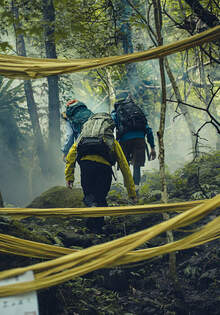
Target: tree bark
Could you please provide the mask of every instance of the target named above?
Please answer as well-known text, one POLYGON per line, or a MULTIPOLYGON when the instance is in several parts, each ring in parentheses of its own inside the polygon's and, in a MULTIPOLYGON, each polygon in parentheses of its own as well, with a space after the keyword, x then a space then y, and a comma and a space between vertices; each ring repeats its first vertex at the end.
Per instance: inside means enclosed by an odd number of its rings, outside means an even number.
MULTIPOLYGON (((131 18, 132 10, 130 6, 129 6, 127 1, 126 0, 122 0, 120 7, 121 13, 120 21, 119 22, 121 39, 122 41, 123 50, 124 54, 128 54, 134 52, 132 40, 132 32, 131 27, 129 21, 130 16, 131 18)), ((132 64, 127 64, 125 65, 127 72, 127 84, 131 93, 134 97, 136 97, 137 91, 136 92, 136 87, 140 86, 139 81, 136 65, 135 63, 130 63, 132 64)))
MULTIPOLYGON (((47 173, 47 158, 44 144, 43 137, 41 131, 38 115, 37 111, 37 107, 34 99, 34 95, 31 81, 29 80, 25 80, 24 83, 24 89, 26 97, 28 112, 30 116, 34 138, 34 141, 36 146, 36 150, 39 161, 40 167, 42 171, 42 172, 45 176, 47 173)), ((19 26, 18 22, 14 22, 13 25, 16 36, 16 50, 18 55, 27 57, 26 56, 26 49, 25 45, 24 36, 21 34, 17 35, 16 33, 19 26)), ((12 11, 14 18, 18 21, 19 17, 19 11, 18 7, 14 4, 14 1, 11 2, 12 7, 12 11)))
MULTIPOLYGON (((59 97, 58 76, 50 76, 47 78, 48 84, 48 116, 49 126, 48 145, 49 151, 51 158, 50 158, 52 170, 51 168, 52 173, 55 167, 56 169, 60 154, 60 141, 61 137, 60 124, 60 106, 59 97)), ((52 58, 57 59, 55 40, 54 42, 55 20, 55 11, 53 3, 53 0, 42 0, 43 14, 45 25, 45 42, 46 58, 52 58)))
POLYGON ((111 78, 111 74, 109 70, 110 69, 106 69, 107 81, 108 94, 109 102, 109 113, 111 113, 114 108, 115 92, 113 83, 111 78))
MULTIPOLYGON (((166 109, 166 81, 165 77, 164 58, 160 58, 159 63, 161 79, 161 83, 162 95, 161 106, 160 123, 159 130, 157 134, 158 135, 159 151, 159 156, 160 172, 162 191, 162 201, 167 204, 168 200, 167 187, 166 181, 165 170, 165 156, 164 143, 163 139, 165 127, 166 109)), ((157 42, 159 46, 163 46, 163 40, 161 32, 162 24, 161 5, 160 0, 153 0, 154 14, 156 31, 157 35, 157 42)), ((176 270, 176 256, 174 252, 169 255, 169 263, 170 275, 176 284, 177 279, 176 270)), ((173 242, 174 239, 172 231, 168 231, 167 236, 168 242, 173 242)), ((163 215, 164 220, 169 220, 169 214, 165 213, 163 215)))

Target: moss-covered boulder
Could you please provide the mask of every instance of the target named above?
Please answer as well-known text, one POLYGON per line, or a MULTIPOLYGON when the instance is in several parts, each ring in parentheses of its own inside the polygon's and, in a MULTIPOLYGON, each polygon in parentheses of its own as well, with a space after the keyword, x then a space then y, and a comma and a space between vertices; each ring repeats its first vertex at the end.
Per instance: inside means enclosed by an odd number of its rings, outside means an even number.
POLYGON ((70 189, 63 186, 54 186, 37 197, 28 205, 27 204, 27 208, 78 208, 85 207, 82 200, 83 200, 83 193, 81 189, 80 188, 76 188, 70 189))

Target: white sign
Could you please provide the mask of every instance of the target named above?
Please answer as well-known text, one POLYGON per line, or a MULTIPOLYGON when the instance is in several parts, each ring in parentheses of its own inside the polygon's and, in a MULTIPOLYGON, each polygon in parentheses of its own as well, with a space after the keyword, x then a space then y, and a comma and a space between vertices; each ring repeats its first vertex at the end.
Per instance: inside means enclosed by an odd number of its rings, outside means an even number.
MULTIPOLYGON (((0 315, 39 315, 38 306, 37 296, 36 291, 32 291, 32 292, 19 295, 4 297, 0 297, 0 315)), ((12 278, 8 278, 3 280, 0 280, 0 286, 8 285, 11 284, 15 284, 28 281, 34 280, 34 276, 32 271, 27 271, 27 272, 21 275, 12 278)))

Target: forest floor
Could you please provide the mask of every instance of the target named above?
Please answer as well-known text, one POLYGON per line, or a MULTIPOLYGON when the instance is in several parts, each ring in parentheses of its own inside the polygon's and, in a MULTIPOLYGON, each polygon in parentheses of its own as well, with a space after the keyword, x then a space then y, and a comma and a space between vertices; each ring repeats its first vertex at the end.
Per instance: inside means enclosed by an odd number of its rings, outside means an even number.
MULTIPOLYGON (((38 291, 40 315, 154 315, 220 315, 220 248, 219 239, 194 248, 176 252, 176 271, 175 278, 169 272, 169 254, 127 266, 122 266, 115 268, 98 270, 53 287, 38 291)), ((17 222, 10 218, 0 217, 0 232, 23 238, 71 248, 81 249, 116 239, 147 228, 161 222, 163 218, 161 214, 147 214, 116 217, 105 217, 104 227, 97 233, 87 229, 87 218, 63 218, 49 217, 44 220, 38 218, 30 217, 17 222)), ((183 201, 210 198, 220 193, 219 156, 215 154, 205 158, 197 164, 200 168, 200 178, 196 177, 197 172, 196 165, 187 165, 173 176, 168 175, 168 190, 171 197, 170 202, 178 200, 183 201)), ((54 187, 34 200, 28 207, 50 208, 55 207, 67 207, 73 195, 64 187, 54 187)), ((148 174, 148 185, 142 184, 139 202, 142 204, 160 202, 160 196, 158 174, 148 174)), ((0 270, 29 265, 36 263, 42 260, 25 257, 6 255, 3 252, 0 256, 0 270)), ((108 198, 109 205, 127 205, 126 195, 122 187, 113 187, 108 198)), ((190 230, 207 223, 217 216, 219 209, 217 209, 209 215, 188 227, 189 231, 174 231, 174 240, 179 239, 190 234, 190 230)), ((150 248, 167 243, 165 233, 144 244, 140 248, 150 248)), ((81 202, 82 192, 78 188, 75 192, 74 199, 78 207, 83 207, 81 202)))

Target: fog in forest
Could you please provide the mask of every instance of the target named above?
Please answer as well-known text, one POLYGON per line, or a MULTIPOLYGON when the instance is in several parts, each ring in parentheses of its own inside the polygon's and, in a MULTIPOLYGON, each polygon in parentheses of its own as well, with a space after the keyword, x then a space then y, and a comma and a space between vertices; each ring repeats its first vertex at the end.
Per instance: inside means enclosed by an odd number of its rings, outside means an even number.
MULTIPOLYGON (((1 76, 1 93, 6 92, 7 99, 1 101, 0 124, 0 191, 6 206, 27 206, 34 198, 55 185, 65 185, 65 178, 64 174, 65 164, 62 159, 62 153, 61 148, 65 139, 65 121, 60 117, 61 138, 53 143, 49 143, 49 119, 48 98, 49 90, 47 78, 31 80, 43 142, 47 156, 47 169, 42 171, 39 161, 44 159, 42 151, 37 151, 37 140, 34 135, 23 84, 23 80, 16 79, 11 81, 1 76)), ((167 103, 164 138, 166 171, 172 173, 194 159, 195 155, 206 152, 207 153, 220 149, 220 141, 215 126, 210 122, 211 118, 204 110, 211 99, 210 112, 218 121, 220 116, 219 93, 212 100, 213 92, 212 87, 218 88, 220 80, 220 72, 219 63, 214 62, 216 52, 220 49, 213 41, 203 46, 213 53, 213 59, 201 51, 199 46, 166 57, 169 63, 175 80, 181 91, 181 97, 193 106, 202 107, 203 111, 183 105, 181 110, 173 100, 177 99, 173 87, 166 71, 166 93, 167 103), (197 136, 190 131, 187 111, 190 115, 191 123, 197 136), (196 104, 192 104, 192 99, 196 100, 196 104), (195 141, 199 141, 196 148, 195 141)), ((141 106, 145 113, 149 124, 153 131, 156 146, 157 158, 153 161, 147 161, 142 169, 143 174, 159 171, 159 162, 158 157, 159 151, 157 133, 160 127, 161 83, 161 77, 158 59, 150 60, 83 72, 63 74, 59 76, 59 95, 60 113, 64 111, 66 102, 75 98, 83 102, 94 112, 109 112, 113 105, 111 100, 121 91, 132 89, 137 103, 142 100, 141 106)), ((127 2, 121 6, 119 2, 115 2, 113 11, 109 1, 110 11, 104 11, 100 14, 101 20, 96 15, 97 23, 92 24, 90 29, 81 31, 81 26, 72 30, 72 24, 81 22, 73 18, 74 14, 64 4, 62 10, 56 8, 58 23, 56 27, 65 33, 55 43, 58 58, 87 58, 117 55, 139 51, 148 50, 159 45, 155 42, 156 36, 155 17, 151 5, 147 1, 137 9, 144 13, 142 17, 133 15, 133 9, 127 2), (147 26, 141 22, 146 14, 147 26), (68 17, 63 26, 63 13, 68 17), (109 19, 109 23, 102 25, 102 21, 109 19), (94 34, 98 34, 96 43, 94 34), (150 32, 151 27, 154 31, 150 32)), ((182 10, 182 4, 178 10, 180 21, 175 25, 175 10, 171 4, 167 3, 167 12, 174 17, 170 20, 163 11, 164 24, 163 29, 164 45, 186 38, 209 28, 203 21, 199 21, 195 14, 189 15, 192 19, 186 26, 191 27, 196 23, 196 29, 184 29, 188 18, 182 10)), ((38 33, 24 34, 27 56, 45 58, 44 38, 40 38, 38 33)), ((9 42, 13 50, 10 54, 19 54, 16 44, 20 33, 16 34, 16 21, 9 31, 2 32, 1 38, 2 42, 9 42)), ((75 185, 80 187, 79 165, 75 170, 75 185)), ((86 4, 74 12, 81 13, 83 18, 87 15, 86 4)), ((31 21, 34 11, 28 9, 26 13, 28 18, 24 22, 31 21)), ((121 173, 114 168, 118 182, 122 182, 121 173)), ((37 31, 43 34, 43 29, 37 31)), ((96 7, 96 0, 92 6, 96 7)), ((214 1, 213 6, 217 6, 214 1)))
MULTIPOLYGON (((3 140, 1 144, 1 151, 0 160, 2 169, 1 173, 4 173, 4 181, 0 190, 2 194, 5 205, 26 206, 37 196, 46 190, 56 185, 65 186, 65 181, 64 172, 65 164, 62 160, 62 155, 61 148, 64 142, 65 136, 65 121, 61 118, 61 144, 59 148, 56 148, 57 162, 56 172, 53 175, 46 178, 39 168, 39 162, 33 148, 33 140, 30 139, 32 134, 29 116, 26 111, 25 119, 17 123, 20 130, 20 137, 23 137, 20 145, 19 156, 16 156, 16 150, 12 150, 7 153, 7 147, 13 147, 16 132, 13 126, 7 126, 7 120, 0 120, 1 126, 5 125, 4 132, 8 131, 6 135, 2 132, 1 136, 3 140), (11 162, 7 163, 10 157, 11 162), (24 134, 25 132, 30 134, 24 134)), ((164 136, 165 150, 165 160, 167 171, 172 172, 181 167, 186 163, 193 160, 191 137, 185 121, 184 115, 178 115, 175 111, 176 105, 167 101, 167 112, 165 132, 164 136)), ((65 111, 65 103, 71 99, 76 98, 82 101, 94 112, 109 112, 109 103, 96 98, 96 96, 91 97, 86 91, 79 87, 72 93, 69 91, 64 92, 60 105, 60 112, 65 111)), ((48 123, 47 90, 45 87, 45 78, 36 82, 36 100, 41 128, 47 151, 48 123)), ((215 128, 210 124, 206 124, 199 134, 199 148, 200 152, 209 152, 216 149, 217 138, 218 136, 215 128)), ((157 134, 160 122, 159 111, 153 121, 151 116, 147 113, 148 104, 146 102, 145 107, 145 112, 147 115, 149 124, 153 130, 157 154, 159 149, 158 147, 157 134)), ((197 131, 208 119, 207 114, 195 109, 189 109, 192 112, 193 122, 197 131)), ((142 169, 142 174, 159 170, 158 155, 155 161, 146 161, 145 165, 142 169)), ((77 165, 75 172, 75 186, 80 186, 79 166, 77 165)), ((114 168, 118 182, 122 183, 122 177, 119 171, 114 168)), ((20 108, 27 109, 24 101, 20 108)), ((83 82, 83 75, 77 75, 77 79, 80 78, 83 82)), ((153 79, 159 83, 159 77, 153 79)), ((15 85, 19 84, 19 80, 15 80, 15 85)), ((159 75, 159 71, 155 71, 154 74, 159 75)), ((160 103, 160 97, 156 100, 160 103)), ((112 184, 116 183, 113 178, 112 184)), ((153 62, 154 67, 157 62, 153 62)), ((11 104, 8 104, 9 109, 11 104)))

